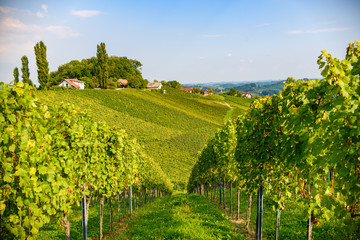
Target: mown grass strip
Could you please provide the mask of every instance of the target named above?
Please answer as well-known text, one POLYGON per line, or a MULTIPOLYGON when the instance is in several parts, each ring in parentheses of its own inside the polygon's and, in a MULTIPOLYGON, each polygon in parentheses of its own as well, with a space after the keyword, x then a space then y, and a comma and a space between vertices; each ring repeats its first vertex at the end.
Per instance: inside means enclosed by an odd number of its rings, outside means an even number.
POLYGON ((247 239, 234 231, 228 217, 222 212, 218 210, 216 204, 210 202, 209 200, 202 196, 191 194, 178 194, 172 196, 164 197, 157 199, 147 206, 139 210, 129 222, 126 230, 107 238, 108 239, 197 239, 247 239))

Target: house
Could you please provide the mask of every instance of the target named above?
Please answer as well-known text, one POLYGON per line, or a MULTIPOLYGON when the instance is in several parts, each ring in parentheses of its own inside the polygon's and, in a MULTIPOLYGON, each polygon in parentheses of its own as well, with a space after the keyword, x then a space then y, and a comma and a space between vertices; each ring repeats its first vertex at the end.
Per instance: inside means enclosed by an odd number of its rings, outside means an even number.
POLYGON ((180 90, 191 93, 193 92, 193 88, 183 88, 180 90))
POLYGON ((251 92, 242 92, 242 97, 251 98, 252 97, 251 92))
POLYGON ((147 85, 147 89, 161 89, 162 88, 162 84, 159 82, 155 82, 151 83, 148 83, 147 85))
POLYGON ((79 89, 84 89, 85 87, 84 81, 81 81, 77 79, 64 79, 58 83, 58 86, 61 87, 69 88, 73 87, 79 89))
POLYGON ((204 89, 203 88, 200 92, 200 94, 204 95, 205 96, 209 95, 210 93, 208 90, 204 89))
POLYGON ((124 79, 118 79, 117 81, 119 84, 121 89, 122 88, 127 88, 128 86, 128 80, 124 79))

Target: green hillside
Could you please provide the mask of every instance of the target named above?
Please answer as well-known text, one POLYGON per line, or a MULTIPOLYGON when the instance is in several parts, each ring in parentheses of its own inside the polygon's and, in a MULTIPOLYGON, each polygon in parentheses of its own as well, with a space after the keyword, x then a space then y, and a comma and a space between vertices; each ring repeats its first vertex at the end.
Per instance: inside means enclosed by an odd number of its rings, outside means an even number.
POLYGON ((175 89, 167 89, 166 95, 159 91, 154 91, 130 89, 120 90, 93 90, 37 91, 37 97, 39 101, 50 106, 56 106, 63 102, 77 105, 80 109, 87 110, 96 120, 106 122, 112 126, 127 130, 129 135, 137 139, 144 147, 148 155, 160 164, 163 169, 178 186, 184 187, 190 174, 191 168, 196 161, 197 155, 207 140, 217 129, 223 125, 226 119, 235 117, 247 109, 251 100, 238 98, 235 100, 227 97, 215 96, 204 97, 204 96, 186 93, 175 89))

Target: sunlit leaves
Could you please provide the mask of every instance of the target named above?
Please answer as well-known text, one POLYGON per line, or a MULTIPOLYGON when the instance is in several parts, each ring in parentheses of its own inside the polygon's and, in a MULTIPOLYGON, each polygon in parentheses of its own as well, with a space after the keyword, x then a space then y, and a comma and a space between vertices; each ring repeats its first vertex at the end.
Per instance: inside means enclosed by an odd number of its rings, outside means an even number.
MULTIPOLYGON (((360 66, 360 42, 349 43, 345 59, 340 61, 324 50, 317 60, 323 79, 313 80, 296 80, 289 77, 280 95, 259 99, 252 104, 248 112, 236 121, 237 140, 235 158, 238 164, 238 176, 248 190, 257 189, 260 180, 265 180, 265 190, 279 206, 287 199, 298 201, 306 205, 309 213, 313 212, 319 217, 329 218, 331 214, 345 216, 351 206, 359 206, 360 188, 360 112, 359 108, 360 100, 360 82, 359 78, 360 66), (327 179, 331 171, 332 180, 327 179)), ((227 152, 216 151, 212 154, 208 154, 209 146, 213 146, 218 141, 223 147, 227 146, 228 139, 219 140, 214 137, 204 148, 190 178, 190 183, 204 183, 204 176, 224 172, 232 167, 226 160, 227 152), (213 160, 216 154, 221 154, 214 159, 222 159, 220 163, 213 160), (216 163, 205 168, 203 163, 216 163)))
MULTIPOLYGON (((134 140, 130 139, 124 131, 111 128, 105 124, 94 122, 89 115, 70 105, 63 105, 57 108, 49 108, 43 104, 38 104, 33 96, 33 88, 23 83, 17 83, 11 88, 7 85, 3 85, 0 94, 0 111, 2 118, 0 132, 1 177, 0 188, 1 225, 3 226, 18 239, 35 239, 40 228, 52 218, 60 218, 64 212, 71 211, 73 204, 80 201, 81 194, 98 195, 112 197, 126 187, 137 184, 141 186, 139 179, 140 163, 150 161, 143 153, 140 146, 134 140), (86 193, 81 191, 84 183, 88 185, 86 193)), ((164 174, 150 179, 148 184, 152 186, 154 179, 158 180, 156 186, 170 192, 172 185, 162 184, 168 180, 164 174)), ((140 170, 144 171, 149 170, 157 174, 161 171, 153 168, 140 170)))

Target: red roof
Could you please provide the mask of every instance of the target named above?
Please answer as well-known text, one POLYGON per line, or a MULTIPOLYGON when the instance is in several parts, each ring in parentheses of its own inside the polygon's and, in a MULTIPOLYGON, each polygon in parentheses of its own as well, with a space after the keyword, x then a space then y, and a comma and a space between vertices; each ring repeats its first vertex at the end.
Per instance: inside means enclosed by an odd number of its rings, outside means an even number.
POLYGON ((74 87, 79 89, 80 87, 75 83, 84 83, 84 82, 77 79, 65 79, 63 80, 67 82, 74 87))
POLYGON ((66 80, 71 80, 72 82, 76 82, 83 83, 85 81, 81 81, 77 79, 68 79, 66 80))
POLYGON ((251 96, 251 92, 242 92, 242 95, 245 95, 250 94, 251 96))
POLYGON ((118 79, 117 81, 119 82, 124 86, 128 85, 128 80, 124 79, 118 79))
POLYGON ((193 91, 193 88, 182 88, 182 91, 184 91, 188 92, 193 91))

